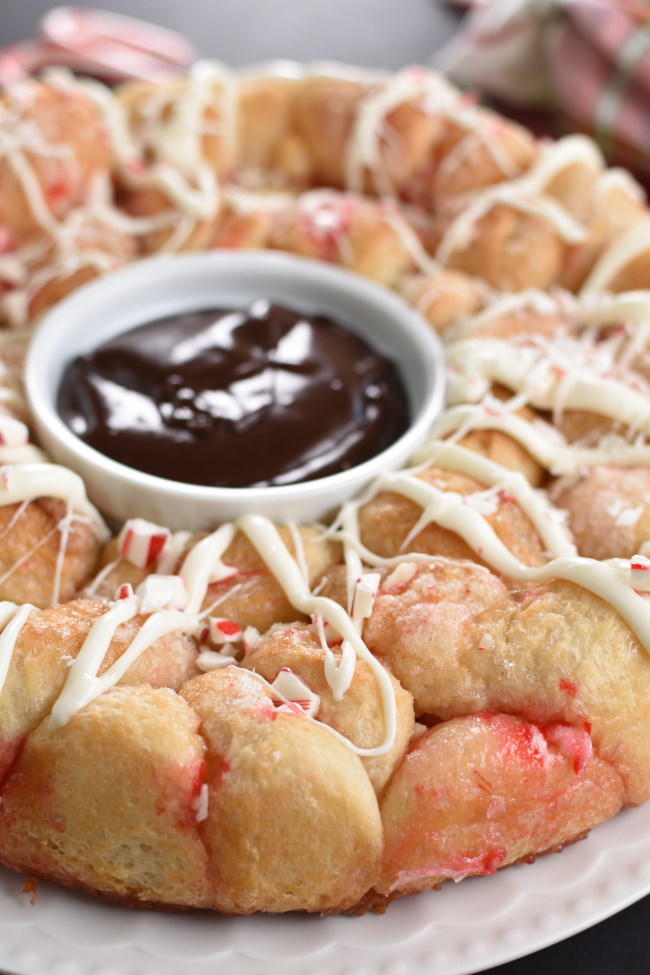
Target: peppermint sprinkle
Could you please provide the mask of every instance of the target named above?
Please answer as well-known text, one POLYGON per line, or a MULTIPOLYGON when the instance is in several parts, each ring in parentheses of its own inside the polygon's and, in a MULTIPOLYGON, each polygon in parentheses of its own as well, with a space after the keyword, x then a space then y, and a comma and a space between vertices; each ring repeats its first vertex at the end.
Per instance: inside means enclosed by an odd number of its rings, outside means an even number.
POLYGON ((312 718, 317 712, 320 705, 320 698, 293 672, 288 668, 283 667, 271 685, 271 689, 282 703, 278 707, 279 712, 303 714, 312 718))
POLYGON ((214 617, 209 618, 209 633, 211 641, 216 644, 224 644, 227 642, 237 642, 243 640, 243 632, 241 626, 234 621, 226 618, 214 617))
POLYGON ((141 599, 141 611, 145 613, 168 609, 184 609, 187 604, 188 598, 187 588, 184 580, 179 575, 164 575, 155 573, 147 576, 137 588, 136 595, 141 599))
POLYGON ((370 617, 377 594, 381 577, 379 573, 365 573, 356 580, 351 603, 350 614, 353 620, 359 620, 370 617))
POLYGON ((0 445, 13 447, 24 446, 28 443, 29 438, 28 429, 26 425, 20 421, 8 415, 0 415, 0 445))
POLYGON ((171 539, 171 533, 168 529, 140 518, 128 519, 118 537, 118 546, 120 555, 137 567, 143 569, 155 564, 163 554, 171 539))
POLYGON ((650 592, 650 559, 642 555, 638 554, 631 558, 630 563, 630 584, 634 590, 642 592, 650 592))
POLYGON ((209 807, 209 792, 207 784, 203 783, 201 786, 198 796, 193 800, 192 807, 195 812, 197 822, 202 822, 208 817, 209 807))

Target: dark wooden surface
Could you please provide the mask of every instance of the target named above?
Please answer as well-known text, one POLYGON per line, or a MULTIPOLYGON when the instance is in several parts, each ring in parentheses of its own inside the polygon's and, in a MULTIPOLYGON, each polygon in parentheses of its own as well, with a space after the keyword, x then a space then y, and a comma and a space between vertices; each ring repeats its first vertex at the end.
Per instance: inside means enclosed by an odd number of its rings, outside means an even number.
MULTIPOLYGON (((437 0, 238 0, 229 3, 208 0, 107 0, 103 2, 87 2, 86 6, 106 8, 141 17, 184 32, 205 56, 215 57, 235 67, 276 58, 287 58, 305 61, 327 59, 394 70, 409 64, 424 63, 454 33, 458 20, 456 13, 437 0)), ((491 970, 496 975, 633 975, 650 973, 650 896, 626 910, 580 934, 537 953, 491 970)), ((0 45, 17 42, 33 35, 38 19, 53 5, 46 0, 0 0, 0 45)))

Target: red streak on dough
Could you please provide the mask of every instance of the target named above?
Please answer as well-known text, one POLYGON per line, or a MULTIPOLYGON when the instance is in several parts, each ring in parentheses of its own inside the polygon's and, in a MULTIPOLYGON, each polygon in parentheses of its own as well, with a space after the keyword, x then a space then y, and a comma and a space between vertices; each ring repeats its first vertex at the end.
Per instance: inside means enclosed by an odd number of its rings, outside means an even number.
POLYGON ((506 851, 501 849, 487 851, 481 855, 473 856, 471 854, 457 853, 438 864, 435 871, 451 879, 459 880, 469 875, 490 875, 495 873, 506 857, 506 851))
POLYGON ((484 713, 475 715, 500 733, 503 756, 526 765, 542 767, 546 764, 548 757, 544 736, 538 727, 528 723, 511 721, 504 715, 484 713))
POLYGON ((575 681, 570 678, 560 678, 558 682, 559 689, 570 696, 570 697, 575 698, 577 693, 577 686, 575 681))

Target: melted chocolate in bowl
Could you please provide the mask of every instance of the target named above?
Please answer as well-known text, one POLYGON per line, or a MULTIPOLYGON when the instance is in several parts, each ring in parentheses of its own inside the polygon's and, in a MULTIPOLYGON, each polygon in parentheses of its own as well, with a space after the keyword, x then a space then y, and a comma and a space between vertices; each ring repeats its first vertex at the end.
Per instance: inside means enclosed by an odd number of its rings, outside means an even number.
POLYGON ((257 487, 300 483, 344 471, 373 457, 395 442, 410 425, 406 391, 395 366, 353 333, 323 315, 304 315, 260 298, 246 310, 207 309, 156 320, 125 333, 73 361, 65 370, 58 396, 58 412, 75 434, 101 453, 132 468, 170 480, 218 487, 257 487))

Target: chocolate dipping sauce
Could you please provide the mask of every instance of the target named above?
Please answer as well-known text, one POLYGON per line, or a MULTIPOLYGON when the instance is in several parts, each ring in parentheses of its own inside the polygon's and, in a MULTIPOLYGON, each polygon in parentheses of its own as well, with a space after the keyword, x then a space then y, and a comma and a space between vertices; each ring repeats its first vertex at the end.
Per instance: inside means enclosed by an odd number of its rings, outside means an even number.
POLYGON ((59 413, 75 434, 101 453, 132 468, 167 479, 200 485, 239 487, 291 484, 341 472, 374 456, 395 441, 408 428, 410 418, 405 390, 394 365, 349 331, 322 315, 306 316, 260 298, 245 311, 210 309, 163 318, 134 329, 71 362, 64 375, 57 400, 59 413))

